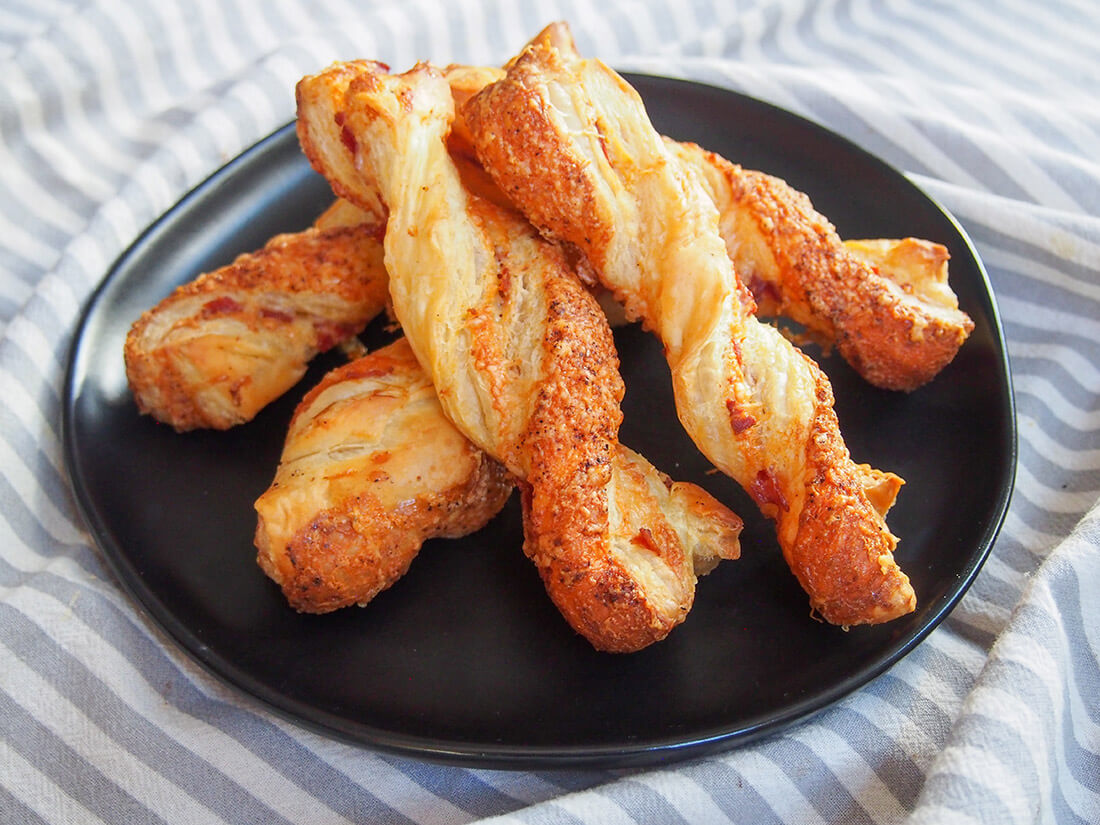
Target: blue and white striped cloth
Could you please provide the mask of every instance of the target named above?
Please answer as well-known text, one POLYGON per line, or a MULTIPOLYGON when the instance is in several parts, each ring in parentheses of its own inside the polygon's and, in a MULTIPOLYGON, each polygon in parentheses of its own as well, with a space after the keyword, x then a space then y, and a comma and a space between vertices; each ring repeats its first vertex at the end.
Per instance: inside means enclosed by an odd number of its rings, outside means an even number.
POLYGON ((0 822, 7 823, 626 823, 1094 823, 1100 821, 1100 210, 1100 8, 1093 0, 625 0, 540 2, 537 12, 509 0, 81 0, 8 0, 0 6, 0 714, 0 822), (295 80, 337 59, 371 56, 401 70, 416 61, 500 63, 547 21, 569 20, 582 50, 621 68, 699 79, 765 99, 840 132, 912 177, 959 218, 988 267, 1006 330, 1021 434, 1016 494, 990 559, 957 610, 923 644, 880 678, 807 722, 747 746, 696 761, 643 770, 518 772, 439 767, 329 740, 281 719, 204 671, 148 622, 116 585, 78 516, 61 453, 60 410, 67 348, 83 304, 116 258, 142 230, 220 165, 292 118, 295 80))

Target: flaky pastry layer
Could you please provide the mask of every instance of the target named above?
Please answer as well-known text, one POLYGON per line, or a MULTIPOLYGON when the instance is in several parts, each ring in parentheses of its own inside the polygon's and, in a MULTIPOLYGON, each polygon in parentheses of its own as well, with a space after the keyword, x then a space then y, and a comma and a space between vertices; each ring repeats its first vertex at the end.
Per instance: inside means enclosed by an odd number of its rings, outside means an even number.
POLYGON ((331 371, 301 400, 291 420, 279 464, 271 486, 255 501, 257 563, 279 585, 291 606, 303 612, 322 613, 355 604, 364 605, 403 576, 425 541, 435 537, 461 537, 482 528, 500 510, 513 490, 508 471, 470 443, 442 413, 434 388, 402 337, 393 343, 331 371))
POLYGON ((183 431, 199 428, 226 429, 249 420, 298 381, 314 356, 356 335, 383 310, 389 297, 378 225, 360 224, 276 235, 259 251, 242 255, 228 265, 205 274, 181 286, 134 322, 123 347, 128 382, 140 411, 183 431))

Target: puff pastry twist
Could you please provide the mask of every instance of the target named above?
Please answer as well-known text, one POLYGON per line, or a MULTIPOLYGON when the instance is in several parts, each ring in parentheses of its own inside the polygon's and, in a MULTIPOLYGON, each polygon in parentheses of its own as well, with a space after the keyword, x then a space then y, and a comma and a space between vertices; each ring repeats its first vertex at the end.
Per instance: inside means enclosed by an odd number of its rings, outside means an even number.
POLYGON ((679 416, 692 439, 716 466, 738 481, 776 524, 779 545, 816 611, 833 624, 881 623, 915 609, 914 591, 892 556, 897 540, 883 520, 902 480, 852 460, 839 431, 830 384, 818 366, 775 330, 754 317, 755 300, 737 276, 720 233, 718 211, 694 172, 677 158, 651 124, 637 92, 602 62, 579 58, 565 27, 551 27, 511 62, 505 78, 488 86, 468 103, 464 113, 481 161, 509 197, 547 234, 578 246, 606 286, 663 341, 671 371, 679 416))
POLYGON ((915 238, 842 242, 833 225, 813 207, 808 197, 775 176, 744 168, 698 146, 666 139, 669 150, 687 167, 699 173, 699 181, 717 208, 720 216, 719 229, 738 274, 754 294, 759 315, 787 317, 803 325, 821 344, 835 345, 840 355, 869 383, 887 389, 911 392, 931 380, 953 359, 973 328, 973 322, 961 309, 947 282, 948 251, 942 245, 915 238))
MULTIPOLYGON (((373 181, 389 213, 385 243, 393 310, 422 366, 431 378, 446 413, 469 439, 500 461, 520 480, 524 508, 525 550, 538 568, 550 596, 569 623, 600 650, 634 651, 666 636, 690 610, 697 575, 739 552, 740 520, 696 485, 673 483, 617 440, 623 388, 607 320, 559 250, 542 239, 520 215, 467 192, 446 146, 455 111, 449 87, 440 71, 423 64, 402 75, 388 75, 376 67, 342 67, 301 80, 298 87, 300 137, 306 154, 329 180, 351 173, 373 181)), ((362 179, 333 187, 353 197, 362 179)))
POLYGON ((261 409, 301 380, 312 357, 355 336, 384 309, 388 298, 379 225, 363 222, 277 235, 260 250, 237 257, 231 264, 204 274, 177 289, 133 323, 123 347, 127 378, 139 410, 181 431, 202 428, 225 429, 251 420, 261 409))
POLYGON ((395 342, 330 371, 299 403, 290 422, 280 462, 272 484, 256 501, 257 523, 255 538, 259 566, 281 587, 289 604, 300 611, 320 613, 355 604, 364 605, 404 574, 427 538, 458 537, 478 530, 500 511, 512 490, 511 475, 458 432, 442 412, 434 389, 403 337, 395 342))

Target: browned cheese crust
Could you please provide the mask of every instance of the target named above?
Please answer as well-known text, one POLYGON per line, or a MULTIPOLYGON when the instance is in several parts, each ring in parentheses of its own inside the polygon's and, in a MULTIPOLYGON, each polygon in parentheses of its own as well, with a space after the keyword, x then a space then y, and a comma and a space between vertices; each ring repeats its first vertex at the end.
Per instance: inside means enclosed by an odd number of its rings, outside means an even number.
POLYGON ((435 537, 460 537, 480 529, 501 509, 513 489, 508 471, 464 438, 443 414, 434 390, 404 338, 330 372, 300 402, 291 421, 280 463, 271 487, 255 502, 258 519, 255 537, 258 564, 280 586, 290 605, 300 611, 319 613, 369 601, 404 575, 425 540, 435 537))
POLYGON ((359 175, 354 165, 355 138, 344 120, 344 113, 335 107, 342 102, 344 92, 353 78, 365 72, 388 70, 385 64, 364 60, 359 60, 333 65, 325 72, 316 76, 312 84, 296 86, 297 109, 307 108, 316 113, 316 117, 306 120, 297 118, 296 129, 300 145, 305 155, 319 172, 323 166, 334 170, 329 183, 337 197, 347 201, 380 221, 384 221, 387 210, 375 185, 359 175))
MULTIPOLYGON (((951 362, 973 328, 973 321, 961 310, 948 282, 948 250, 940 244, 917 238, 842 241, 829 220, 814 209, 808 197, 777 177, 745 168, 692 143, 679 143, 666 138, 670 150, 695 173, 720 212, 719 228, 735 267, 754 296, 760 316, 788 318, 803 326, 811 338, 828 350, 834 347, 867 382, 886 389, 910 391, 927 383, 951 362)), ((488 85, 504 76, 500 68, 453 65, 444 70, 456 107, 456 118, 447 144, 467 190, 504 208, 513 205, 477 160, 472 135, 463 115, 466 102, 488 85)), ((384 208, 370 180, 338 186, 338 191, 353 193, 375 213, 384 208)), ((561 164, 545 177, 552 181, 572 172, 569 158, 559 158, 548 145, 545 152, 526 159, 533 163, 561 164)), ((557 45, 568 49, 568 33, 551 26, 542 36, 560 39, 557 45)), ((551 199, 561 187, 554 187, 546 196, 551 199)), ((303 140, 312 140, 308 131, 303 129, 303 140)), ((342 140, 355 142, 346 132, 342 140)), ((320 154, 316 147, 306 154, 320 154)))
POLYGON ((127 377, 139 410, 182 431, 198 428, 224 429, 247 421, 301 378, 311 358, 357 334, 383 309, 389 296, 378 226, 361 224, 277 235, 260 251, 241 255, 229 265, 204 274, 179 288, 134 323, 123 346, 127 377))
POLYGON ((666 347, 680 418, 700 449, 719 468, 741 483, 768 517, 775 519, 780 548, 810 598, 812 608, 833 624, 847 625, 885 621, 914 610, 913 588, 892 557, 896 541, 883 518, 902 480, 852 461, 838 429, 829 382, 817 365, 769 326, 754 318, 755 300, 736 275, 719 231, 717 210, 693 171, 684 167, 653 128, 634 89, 599 61, 581 61, 559 27, 534 40, 509 66, 506 78, 489 86, 467 104, 465 116, 481 160, 503 191, 548 235, 576 245, 630 313, 659 335, 666 347))
POLYGON ((352 139, 336 142, 351 156, 334 160, 319 151, 309 159, 330 179, 352 169, 365 178, 342 186, 347 192, 375 184, 390 214, 385 243, 394 313, 435 388, 445 413, 469 439, 505 465, 519 479, 524 507, 525 546, 562 615, 599 650, 634 651, 663 638, 684 619, 693 601, 695 577, 721 558, 736 558, 741 521, 697 486, 673 483, 617 441, 622 385, 611 335, 598 304, 577 279, 561 251, 545 241, 515 212, 468 193, 446 145, 454 113, 451 93, 441 72, 423 64, 401 76, 366 69, 341 86, 347 67, 303 79, 298 90, 300 129, 312 134, 348 127, 352 139))
POLYGON ((930 381, 953 359, 973 328, 973 321, 958 308, 957 298, 947 286, 947 249, 941 245, 915 239, 844 244, 830 222, 813 208, 809 198, 774 176, 745 169, 695 145, 669 142, 669 146, 686 165, 699 172, 702 184, 720 211, 720 229, 738 273, 753 292, 762 315, 787 317, 805 326, 826 346, 833 345, 865 380, 884 389, 911 391, 930 381))

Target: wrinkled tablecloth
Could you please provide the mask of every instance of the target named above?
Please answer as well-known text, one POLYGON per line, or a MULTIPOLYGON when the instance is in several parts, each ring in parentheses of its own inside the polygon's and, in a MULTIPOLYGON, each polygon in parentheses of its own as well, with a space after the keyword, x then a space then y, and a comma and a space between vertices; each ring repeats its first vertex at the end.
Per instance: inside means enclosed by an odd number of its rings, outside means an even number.
POLYGON ((465 823, 479 821, 538 823, 1083 823, 1100 821, 1100 342, 1100 6, 1092 0, 914 2, 910 0, 622 0, 528 4, 492 0, 216 0, 11 0, 0 8, 0 821, 6 823, 465 823), (295 80, 337 59, 375 57, 399 71, 417 61, 501 63, 548 21, 568 20, 582 52, 621 68, 704 81, 769 101, 838 132, 901 170, 952 212, 973 240, 988 270, 1007 337, 1020 433, 1016 488, 1002 531, 977 581, 946 621, 890 671, 803 723, 719 755, 645 769, 506 771, 435 765, 330 740, 284 720, 203 670, 143 618, 115 582, 80 520, 63 458, 60 416, 68 348, 85 302, 115 260, 148 225, 215 169, 292 118, 295 80))

